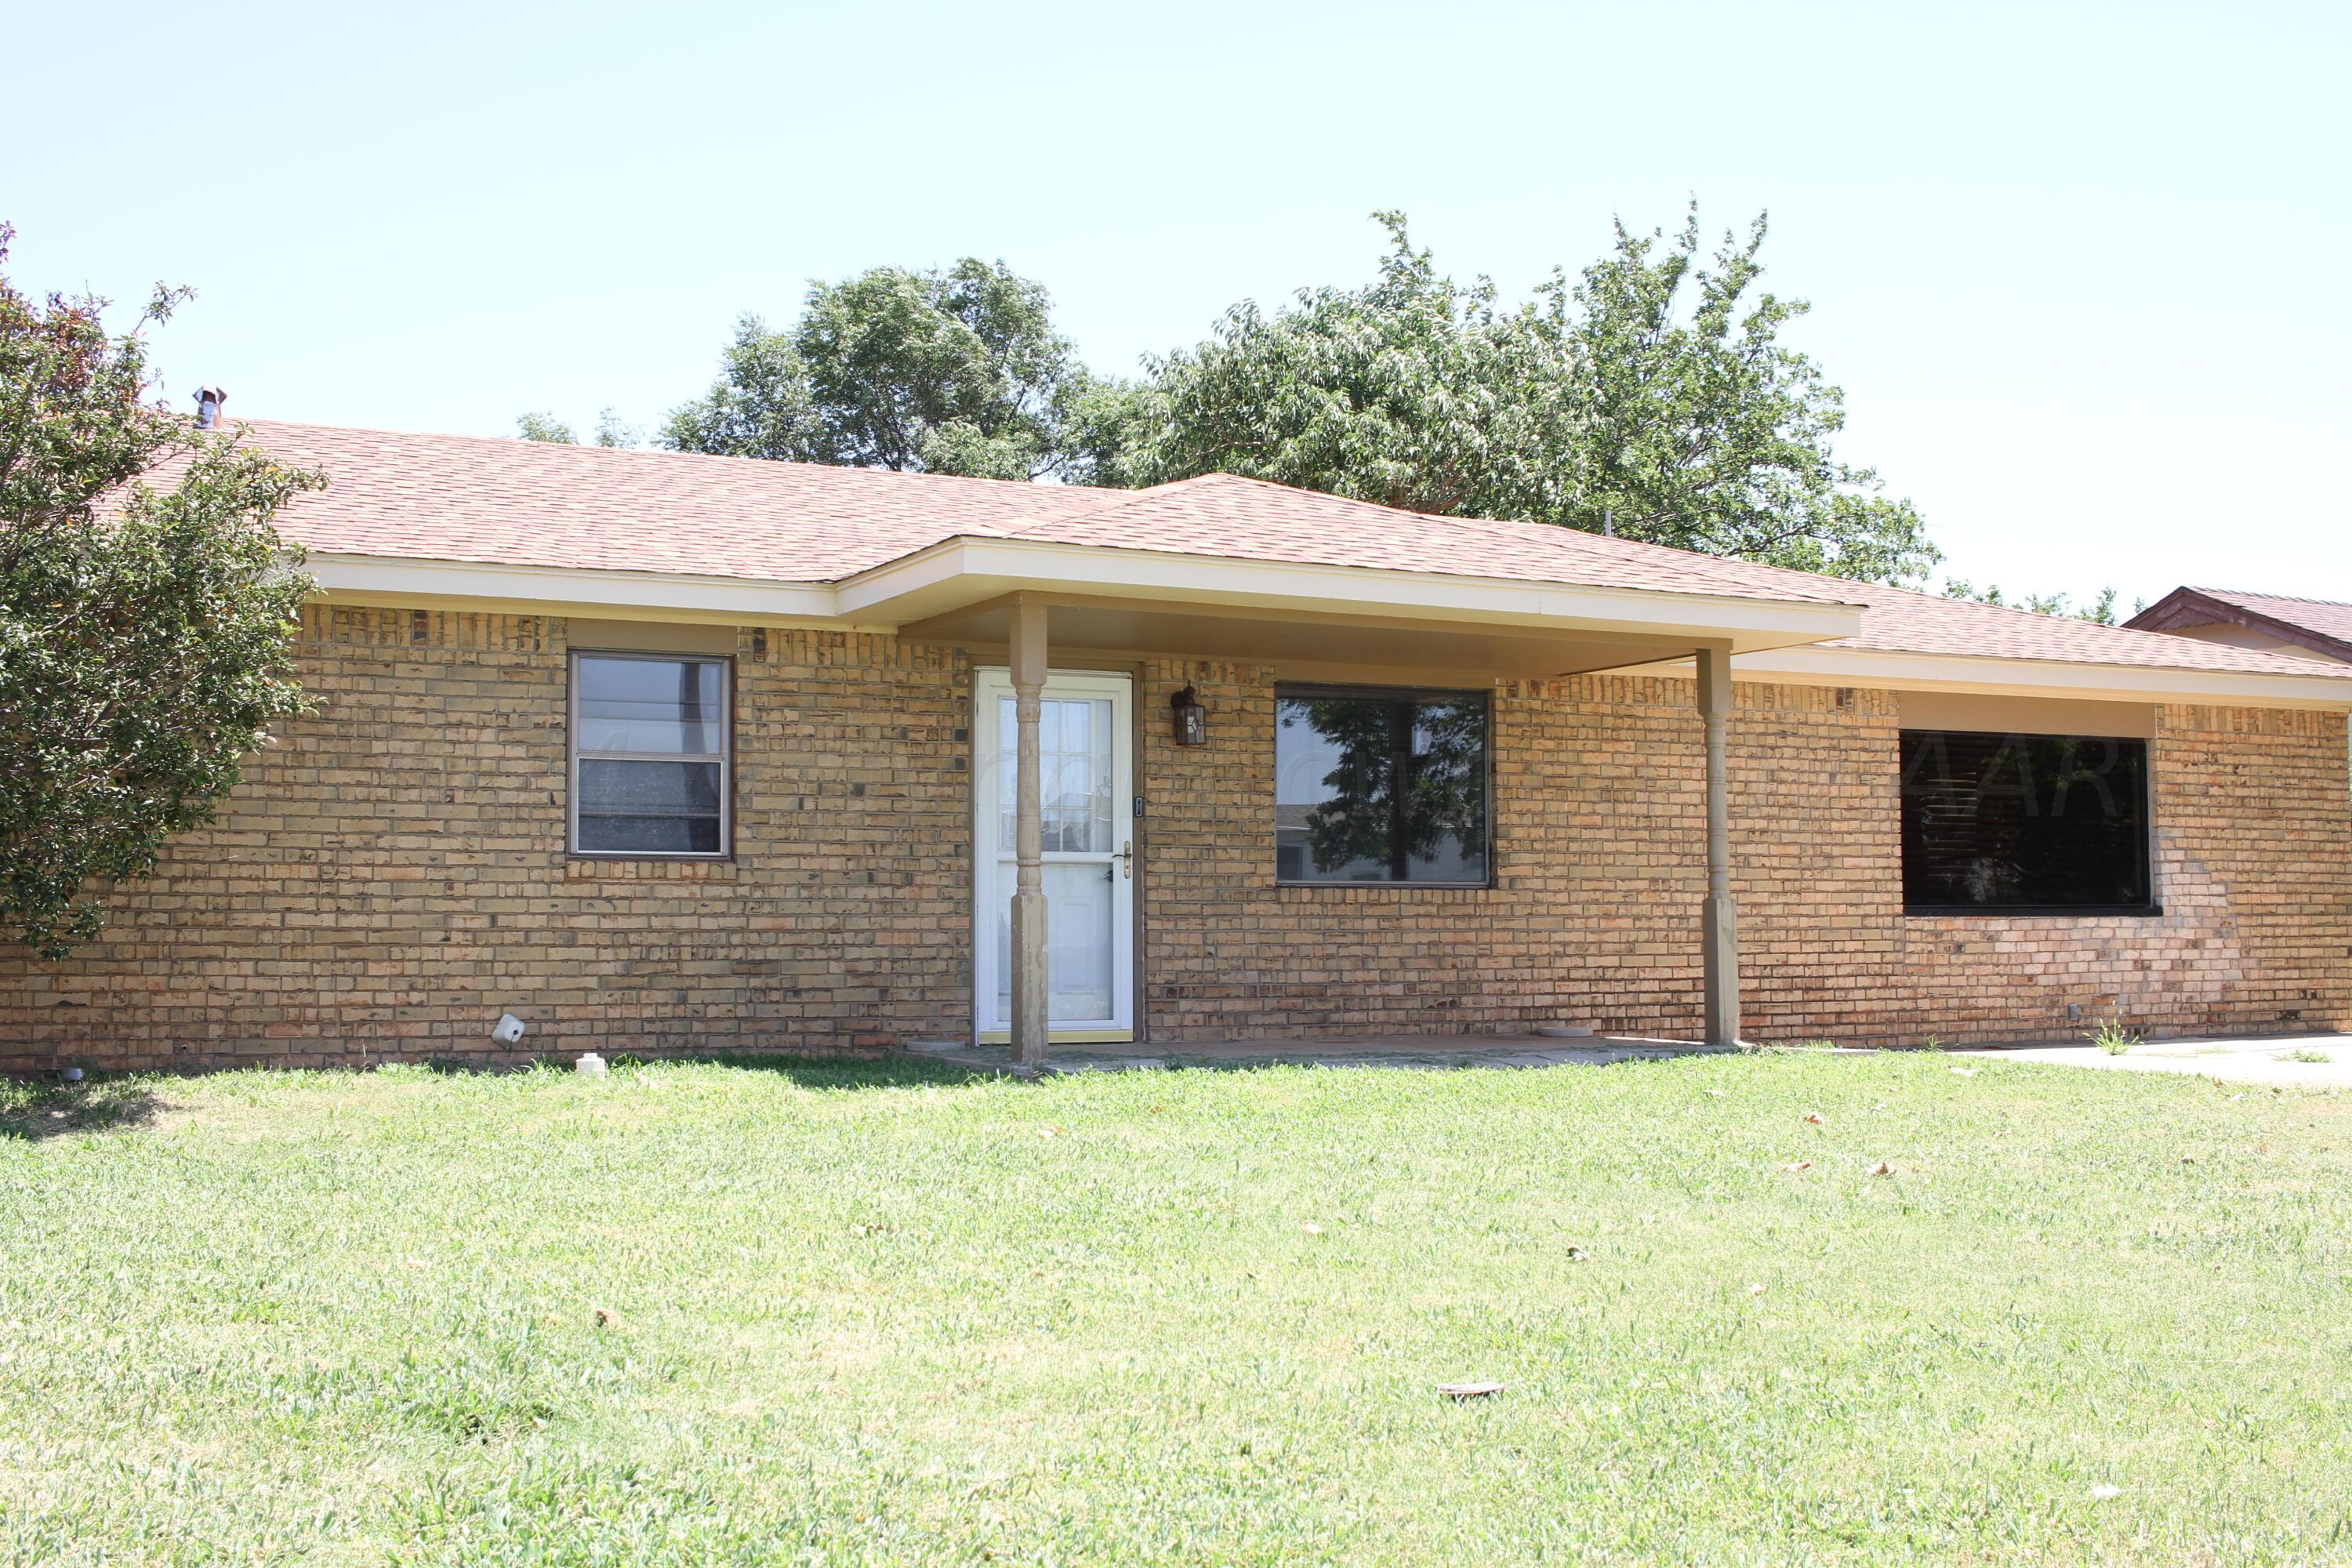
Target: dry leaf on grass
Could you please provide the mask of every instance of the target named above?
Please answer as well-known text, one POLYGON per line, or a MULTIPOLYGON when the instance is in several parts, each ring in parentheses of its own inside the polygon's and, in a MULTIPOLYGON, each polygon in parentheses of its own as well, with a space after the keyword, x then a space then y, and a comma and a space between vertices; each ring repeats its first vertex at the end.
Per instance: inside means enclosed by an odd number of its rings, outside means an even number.
POLYGON ((1889 1163, 1882 1161, 1871 1167, 1867 1173, 1874 1176, 1883 1176, 1894 1173, 1894 1169, 1889 1163))
POLYGON ((1497 1381, 1440 1384, 1437 1390, 1442 1395, 1458 1400, 1498 1394, 1505 1390, 1506 1385, 1497 1381))
POLYGON ((620 1322, 620 1315, 611 1309, 600 1306, 594 1309, 593 1315, 595 1326, 601 1329, 616 1328, 620 1322))
POLYGON ((1766 1287, 1760 1283, 1750 1283, 1748 1287, 1748 1293, 1753 1296, 1759 1296, 1765 1293, 1766 1287))
POLYGON ((1785 1163, 1782 1168, 1785 1172, 1793 1173, 1798 1173, 1811 1169, 1812 1162, 1801 1160, 1785 1163))
POLYGON ((1824 1122, 1824 1118, 1820 1112, 1808 1112, 1803 1119, 1807 1123, 1821 1124, 1824 1122))

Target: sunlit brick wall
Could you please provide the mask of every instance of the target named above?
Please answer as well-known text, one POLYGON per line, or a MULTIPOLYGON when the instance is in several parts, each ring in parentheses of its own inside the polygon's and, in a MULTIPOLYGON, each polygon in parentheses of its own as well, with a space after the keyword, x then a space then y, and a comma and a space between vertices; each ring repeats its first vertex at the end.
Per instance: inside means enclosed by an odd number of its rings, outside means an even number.
POLYGON ((586 861, 565 858, 567 633, 563 620, 315 606, 305 614, 303 661, 318 710, 256 759, 216 826, 175 839, 152 880, 121 894, 104 938, 60 965, 0 952, 0 1068, 86 1061, 131 1068, 530 1055, 535 1051, 866 1048, 964 1016, 968 968, 966 672, 960 654, 847 634, 774 631, 737 637, 736 858, 730 863, 586 861), (498 1051, 488 1033, 505 1009, 531 1026, 518 1052, 498 1051))
MULTIPOLYGON (((153 879, 120 894, 106 937, 60 965, 0 951, 0 1068, 350 1063, 390 1058, 492 1059, 580 1050, 845 1052, 970 1030, 970 654, 836 632, 737 633, 736 858, 729 863, 570 861, 565 855, 566 624, 561 619, 313 607, 305 617, 304 667, 320 708, 256 760, 217 825, 175 840, 153 879), (509 1009, 532 1026, 517 1051, 495 1048, 488 1030, 509 1009)), ((1139 681, 1142 1008, 1155 1040, 1512 1031, 1551 1021, 1686 1039, 1697 1032, 1703 851, 1701 731, 1688 681, 1603 675, 1496 689, 1493 889, 1276 888, 1273 853, 1274 689, 1269 670, 1220 661, 1158 659, 1139 681), (1167 698, 1188 683, 1211 710, 1206 747, 1173 744, 1167 698)), ((1895 700, 1883 691, 1740 683, 1731 729, 1736 883, 1743 931, 1743 1008, 1751 1038, 1895 1044, 2066 1037, 2110 1016, 2153 1031, 2352 1027, 2352 845, 2343 716, 2236 709, 2162 708, 2153 745, 2159 917, 1907 917, 1902 912, 1895 700)))

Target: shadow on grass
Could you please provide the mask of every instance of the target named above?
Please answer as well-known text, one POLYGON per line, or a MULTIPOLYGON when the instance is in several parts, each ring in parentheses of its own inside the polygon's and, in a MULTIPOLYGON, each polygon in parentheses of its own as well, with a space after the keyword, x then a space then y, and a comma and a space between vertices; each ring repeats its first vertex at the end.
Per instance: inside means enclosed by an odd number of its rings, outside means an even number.
MULTIPOLYGON (((844 1058, 782 1054, 653 1050, 646 1052, 615 1052, 605 1058, 610 1069, 618 1071, 657 1067, 692 1067, 775 1075, 809 1088, 852 1089, 967 1083, 990 1079, 992 1073, 917 1058, 844 1058)), ((410 1073, 449 1078, 496 1077, 532 1071, 572 1072, 576 1056, 541 1055, 527 1060, 489 1060, 445 1056, 387 1061, 350 1069, 363 1072, 410 1073)))
POLYGON ((0 1081, 0 1140, 32 1142, 85 1133, 133 1130, 149 1125, 166 1104, 139 1082, 89 1082, 68 1085, 22 1085, 0 1081))
MULTIPOLYGON (((932 1086, 956 1086, 996 1081, 999 1075, 950 1063, 905 1057, 852 1059, 801 1057, 779 1054, 715 1054, 640 1055, 626 1052, 610 1058, 613 1068, 690 1067, 771 1075, 802 1087, 817 1089, 855 1090, 932 1086)), ((547 1065, 560 1068, 569 1064, 552 1060, 547 1065)))

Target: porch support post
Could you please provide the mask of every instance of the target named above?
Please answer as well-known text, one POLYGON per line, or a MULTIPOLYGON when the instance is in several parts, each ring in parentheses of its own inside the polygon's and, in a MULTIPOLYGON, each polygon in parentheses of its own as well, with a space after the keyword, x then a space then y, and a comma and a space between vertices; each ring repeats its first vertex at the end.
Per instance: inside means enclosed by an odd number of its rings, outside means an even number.
POLYGON ((1711 1045, 1737 1045, 1740 1036, 1737 913, 1731 889, 1727 728, 1733 700, 1729 648, 1719 647, 1697 649, 1697 704, 1705 724, 1707 890, 1702 910, 1705 1039, 1711 1045))
POLYGON ((1016 1065, 1041 1066, 1046 1061, 1048 1044, 1047 968, 1047 906, 1043 886, 1042 785, 1040 751, 1041 700, 1047 669, 1046 606, 1023 600, 1013 608, 1010 657, 1011 679, 1016 700, 1017 747, 1016 836, 1016 888, 1011 902, 1011 994, 1012 1058, 1016 1065))

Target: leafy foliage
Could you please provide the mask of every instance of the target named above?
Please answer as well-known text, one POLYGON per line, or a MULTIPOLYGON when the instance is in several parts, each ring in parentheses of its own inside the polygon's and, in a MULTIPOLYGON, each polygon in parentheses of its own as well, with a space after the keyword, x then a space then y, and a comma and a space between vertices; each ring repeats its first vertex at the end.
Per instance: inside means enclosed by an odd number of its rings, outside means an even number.
POLYGON ((1104 479, 1142 485, 1221 469, 1417 510, 1549 521, 1698 551, 1874 581, 1916 581, 1939 558, 1912 505, 1885 497, 1877 475, 1838 459, 1831 442, 1844 422, 1843 395, 1808 357, 1780 342, 1780 330, 1810 307, 1759 289, 1765 218, 1701 263, 1696 209, 1674 240, 1618 228, 1614 251, 1572 278, 1559 268, 1525 306, 1504 309, 1489 279, 1465 285, 1436 271, 1431 253, 1412 247, 1402 214, 1378 214, 1392 242, 1377 280, 1363 289, 1303 290, 1293 308, 1268 314, 1246 301, 1229 311, 1207 342, 1150 363, 1151 376, 1077 422, 1104 479))
MULTIPOLYGON (((516 420, 520 439, 554 444, 580 444, 572 426, 543 410, 521 414, 516 420)), ((608 406, 600 412, 593 445, 609 448, 633 448, 643 445, 643 431, 624 420, 616 409, 608 406)))
POLYGON ((1810 307, 1760 289, 1765 218, 1704 258, 1696 206, 1676 236, 1618 229, 1612 252, 1574 275, 1558 268, 1525 304, 1507 308, 1490 279, 1459 283, 1412 246, 1402 214, 1376 214, 1391 241, 1376 279, 1362 288, 1305 289, 1284 310, 1236 304, 1197 347, 1150 360, 1139 382, 1094 378, 1053 328, 1045 289, 1004 268, 969 258, 942 272, 884 268, 810 289, 802 317, 786 331, 745 316, 709 394, 674 411, 657 438, 674 449, 937 472, 1142 486, 1223 470, 1434 514, 1533 520, 1874 582, 1914 583, 1940 559, 1912 504, 1887 497, 1875 472, 1844 463, 1832 447, 1844 420, 1843 393, 1780 334, 1810 307))
MULTIPOLYGON (((0 277, 0 934, 56 958, 98 932, 104 917, 90 883, 147 875, 168 835, 207 821, 275 721, 305 710, 290 650, 306 581, 272 527, 277 512, 298 492, 324 485, 321 475, 285 468, 228 431, 207 431, 142 400, 146 384, 145 328, 166 320, 188 291, 159 289, 131 332, 110 336, 97 298, 30 300, 0 277)), ((12 231, 0 225, 0 261, 12 231)))
POLYGON ((1065 432, 1080 403, 1097 388, 1067 340, 1052 331, 1046 289, 1004 267, 967 258, 943 271, 879 268, 838 283, 812 285, 800 320, 787 331, 771 331, 757 316, 744 316, 710 393, 673 411, 659 435, 661 445, 681 450, 1015 479, 1078 475, 1065 432))
POLYGON ((1980 590, 1971 581, 1959 578, 1948 578, 1944 586, 1945 596, 2000 606, 2004 605, 2042 615, 2070 617, 2099 625, 2114 626, 2121 623, 2116 611, 2117 591, 2112 586, 2105 587, 2090 603, 2076 609, 2073 605, 2070 594, 2028 595, 2012 603, 1997 584, 1989 584, 1980 590))

